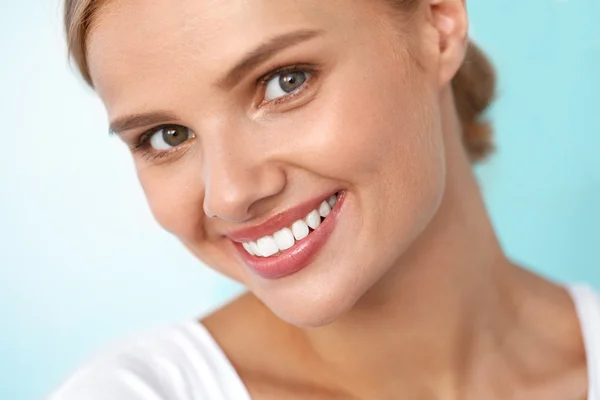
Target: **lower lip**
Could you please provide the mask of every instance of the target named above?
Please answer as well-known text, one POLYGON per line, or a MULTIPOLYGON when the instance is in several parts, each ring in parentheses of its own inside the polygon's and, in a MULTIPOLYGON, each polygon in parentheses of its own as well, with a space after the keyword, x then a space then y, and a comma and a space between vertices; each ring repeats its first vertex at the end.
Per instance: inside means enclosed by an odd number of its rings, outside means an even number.
POLYGON ((240 253, 246 265, 254 272, 262 278, 273 280, 282 278, 296 273, 307 267, 324 245, 331 235, 334 229, 347 193, 343 191, 338 197, 337 203, 333 209, 317 229, 312 232, 305 238, 299 241, 291 248, 275 256, 266 258, 253 256, 246 251, 240 243, 234 243, 240 253))

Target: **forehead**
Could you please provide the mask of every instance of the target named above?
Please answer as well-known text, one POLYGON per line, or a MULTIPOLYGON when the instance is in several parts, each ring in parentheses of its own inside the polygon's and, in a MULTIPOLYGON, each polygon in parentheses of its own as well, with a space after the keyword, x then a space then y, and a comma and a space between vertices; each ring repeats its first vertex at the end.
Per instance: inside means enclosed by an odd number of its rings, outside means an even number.
POLYGON ((95 20, 88 39, 88 58, 91 76, 98 91, 105 101, 110 101, 116 91, 122 91, 126 85, 130 93, 140 89, 136 84, 147 88, 148 80, 154 85, 166 84, 173 89, 189 79, 211 79, 235 62, 243 55, 271 37, 296 30, 317 30, 343 38, 358 26, 366 24, 365 15, 373 11, 373 0, 150 0, 113 0, 101 8, 95 20))

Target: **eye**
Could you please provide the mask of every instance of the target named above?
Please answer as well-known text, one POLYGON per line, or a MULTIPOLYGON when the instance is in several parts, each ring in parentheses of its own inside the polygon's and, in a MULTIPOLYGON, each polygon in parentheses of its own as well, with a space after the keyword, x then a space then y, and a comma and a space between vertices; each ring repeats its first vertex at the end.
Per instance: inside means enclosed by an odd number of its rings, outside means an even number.
POLYGON ((194 138, 194 134, 187 128, 179 125, 174 125, 170 126, 165 126, 158 129, 153 133, 149 140, 151 147, 155 150, 167 150, 179 146, 190 139, 194 138))
POLYGON ((292 71, 288 72, 280 73, 267 82, 265 92, 264 101, 271 101, 275 99, 283 97, 301 88, 311 76, 310 72, 298 71, 292 71))

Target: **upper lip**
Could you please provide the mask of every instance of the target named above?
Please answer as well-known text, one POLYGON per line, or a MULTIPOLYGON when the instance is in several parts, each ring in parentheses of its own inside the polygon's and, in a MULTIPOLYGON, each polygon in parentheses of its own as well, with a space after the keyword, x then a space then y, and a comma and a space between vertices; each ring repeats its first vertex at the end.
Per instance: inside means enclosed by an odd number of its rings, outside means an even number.
POLYGON ((304 218, 312 211, 319 208, 322 202, 330 198, 334 193, 330 193, 327 195, 312 199, 299 204, 291 208, 278 213, 269 218, 263 223, 239 229, 231 232, 226 235, 235 242, 241 243, 245 243, 257 240, 268 235, 271 235, 280 230, 290 226, 295 222, 304 218))

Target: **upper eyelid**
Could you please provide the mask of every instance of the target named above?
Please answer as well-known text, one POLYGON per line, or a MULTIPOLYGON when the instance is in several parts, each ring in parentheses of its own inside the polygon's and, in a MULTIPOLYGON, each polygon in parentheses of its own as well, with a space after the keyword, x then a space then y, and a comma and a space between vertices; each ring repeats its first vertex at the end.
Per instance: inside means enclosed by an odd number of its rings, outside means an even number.
POLYGON ((150 137, 159 130, 166 127, 175 126, 185 126, 185 125, 174 123, 162 123, 152 127, 144 129, 140 131, 132 130, 126 133, 116 133, 121 139, 131 147, 136 147, 143 144, 144 140, 150 137))
POLYGON ((159 131, 168 127, 179 126, 183 127, 189 130, 193 134, 192 130, 184 125, 171 123, 162 124, 144 131, 140 134, 136 136, 134 147, 139 148, 147 144, 150 138, 159 131))
POLYGON ((273 78, 286 72, 295 71, 314 73, 316 69, 316 67, 312 65, 308 64, 288 64, 290 65, 285 65, 281 67, 276 68, 265 74, 261 76, 258 80, 259 83, 266 83, 273 79, 273 78))

